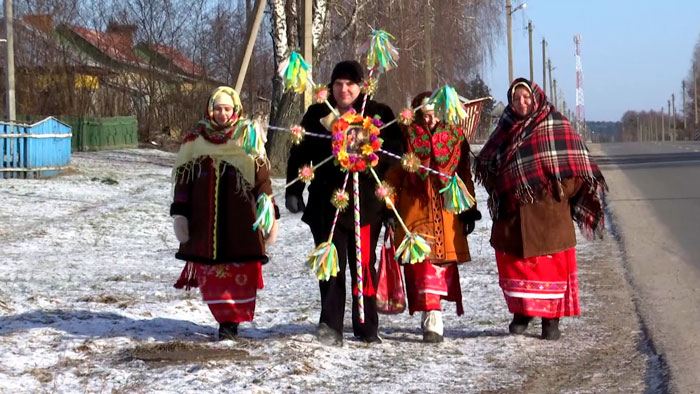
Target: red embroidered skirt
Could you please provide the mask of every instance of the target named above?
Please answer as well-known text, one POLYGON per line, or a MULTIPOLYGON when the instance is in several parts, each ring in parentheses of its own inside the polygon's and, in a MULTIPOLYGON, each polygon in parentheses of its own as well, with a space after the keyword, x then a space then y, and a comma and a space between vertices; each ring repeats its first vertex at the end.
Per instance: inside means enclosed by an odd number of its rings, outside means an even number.
POLYGON ((263 282, 261 264, 258 262, 241 264, 233 263, 213 265, 195 264, 196 276, 197 283, 200 288, 203 300, 209 308, 218 323, 253 321, 257 290, 263 288, 263 282))
POLYGON ((463 310, 461 288, 459 280, 459 272, 456 264, 440 265, 435 265, 429 262, 423 262, 414 264, 405 264, 404 269, 409 312, 411 315, 417 311, 422 311, 441 310, 441 300, 453 301, 457 303, 457 314, 462 316, 463 310))
POLYGON ((580 314, 575 247, 567 250, 553 254, 523 259, 498 250, 496 250, 496 258, 499 275, 499 283, 502 288, 510 313, 549 318, 557 318, 567 316, 575 316, 580 314))

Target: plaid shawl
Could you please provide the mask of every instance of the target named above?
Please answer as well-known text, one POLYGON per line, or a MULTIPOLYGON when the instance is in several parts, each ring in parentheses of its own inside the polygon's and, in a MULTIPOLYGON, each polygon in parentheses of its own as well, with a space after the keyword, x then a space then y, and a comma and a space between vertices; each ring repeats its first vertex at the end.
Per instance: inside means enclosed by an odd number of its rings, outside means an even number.
POLYGON ((592 161, 583 142, 565 117, 550 104, 541 88, 533 82, 520 78, 513 81, 508 93, 509 104, 502 115, 494 132, 484 146, 476 160, 475 178, 484 185, 489 194, 489 208, 492 218, 497 219, 500 212, 513 210, 520 204, 534 203, 546 193, 551 193, 556 199, 563 196, 561 181, 568 178, 578 178, 584 182, 577 194, 570 199, 573 217, 586 237, 591 238, 595 235, 602 237, 604 229, 604 214, 600 195, 608 188, 596 163, 592 161), (529 116, 522 117, 513 110, 511 91, 514 85, 523 81, 531 87, 533 98, 533 110, 529 116), (499 207, 503 203, 508 205, 499 207))

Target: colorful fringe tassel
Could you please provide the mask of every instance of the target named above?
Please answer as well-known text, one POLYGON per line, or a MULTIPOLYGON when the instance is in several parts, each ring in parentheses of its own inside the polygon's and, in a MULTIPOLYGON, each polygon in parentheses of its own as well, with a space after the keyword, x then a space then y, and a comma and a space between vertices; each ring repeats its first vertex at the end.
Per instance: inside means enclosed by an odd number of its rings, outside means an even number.
POLYGON ((290 56, 279 64, 278 72, 284 83, 285 91, 289 91, 292 90, 298 93, 305 93, 307 80, 309 79, 310 67, 299 53, 293 51, 290 56))
POLYGON ((274 205, 272 201, 272 197, 264 193, 257 198, 256 205, 256 219, 253 225, 253 230, 257 230, 259 227, 266 234, 270 232, 274 223, 275 218, 274 205))
POLYGON ((404 238, 396 251, 396 258, 405 264, 411 264, 423 262, 428 256, 431 250, 429 245, 426 240, 419 235, 408 233, 404 238))
POLYGON ((469 209, 474 205, 475 201, 474 197, 469 192, 466 186, 459 176, 456 173, 452 178, 447 186, 439 191, 443 195, 444 201, 444 206, 447 211, 453 213, 458 214, 469 209))
POLYGON ((389 70, 397 66, 398 57, 398 51, 389 40, 395 37, 383 30, 373 30, 368 39, 362 46, 360 50, 362 52, 367 52, 367 69, 376 69, 380 72, 389 70))
POLYGON ((259 123, 255 121, 246 120, 246 121, 239 122, 234 134, 234 138, 247 154, 252 155, 257 157, 265 155, 265 144, 267 140, 266 136, 259 123))
POLYGON ((338 265, 338 254, 335 245, 331 242, 323 242, 314 249, 307 258, 306 264, 314 273, 318 280, 328 280, 332 277, 336 276, 339 270, 338 265))
POLYGON ((465 118, 467 115, 459 99, 459 97, 454 88, 450 86, 445 86, 438 89, 431 95, 430 100, 435 106, 435 111, 440 119, 442 119, 452 125, 457 124, 460 120, 465 118))

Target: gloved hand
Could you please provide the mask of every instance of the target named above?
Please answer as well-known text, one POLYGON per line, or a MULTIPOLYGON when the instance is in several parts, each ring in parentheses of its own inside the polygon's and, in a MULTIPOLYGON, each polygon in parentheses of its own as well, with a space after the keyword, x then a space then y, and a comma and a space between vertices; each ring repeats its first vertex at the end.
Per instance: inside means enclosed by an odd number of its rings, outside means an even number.
POLYGON ((475 222, 482 218, 481 212, 476 209, 471 209, 458 215, 460 220, 463 223, 465 235, 469 235, 474 231, 475 227, 475 222))
POLYGON ((173 227, 175 235, 177 239, 180 243, 186 243, 189 239, 189 235, 188 220, 185 216, 179 215, 173 215, 173 227))
POLYGON ((285 205, 288 210, 292 213, 296 213, 303 212, 305 208, 305 205, 302 197, 298 197, 294 195, 290 194, 285 196, 285 205))
POLYGON ((466 235, 468 235, 472 233, 475 228, 475 222, 473 221, 468 221, 464 223, 464 230, 466 235))
POLYGON ((272 227, 270 231, 266 236, 264 240, 265 244, 265 246, 270 246, 274 244, 275 243, 278 231, 278 220, 275 220, 272 227))

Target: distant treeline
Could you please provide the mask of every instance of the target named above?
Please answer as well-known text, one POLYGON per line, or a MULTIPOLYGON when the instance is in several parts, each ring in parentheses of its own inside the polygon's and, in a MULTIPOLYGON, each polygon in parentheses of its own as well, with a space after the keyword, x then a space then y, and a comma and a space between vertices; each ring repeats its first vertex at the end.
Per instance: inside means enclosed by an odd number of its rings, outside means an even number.
POLYGON ((622 127, 622 122, 618 121, 586 121, 588 131, 592 133, 590 138, 595 142, 611 142, 619 139, 622 127))

